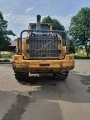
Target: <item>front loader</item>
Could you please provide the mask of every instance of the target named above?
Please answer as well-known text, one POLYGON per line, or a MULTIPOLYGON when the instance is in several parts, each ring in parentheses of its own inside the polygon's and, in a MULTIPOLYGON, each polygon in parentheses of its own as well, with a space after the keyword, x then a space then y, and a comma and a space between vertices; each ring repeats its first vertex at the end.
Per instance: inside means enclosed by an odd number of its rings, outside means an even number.
POLYGON ((39 15, 37 15, 37 23, 30 23, 28 29, 29 30, 23 30, 20 34, 20 38, 17 39, 16 44, 16 55, 13 56, 12 64, 13 70, 14 70, 16 79, 24 80, 28 79, 29 73, 34 74, 40 74, 44 73, 49 74, 47 73, 52 73, 54 77, 60 79, 60 80, 64 80, 67 78, 69 71, 73 69, 75 64, 74 59, 74 58, 69 52, 69 48, 68 39, 67 35, 65 31, 56 30, 52 30, 52 24, 48 23, 47 24, 43 24, 40 22, 41 18, 41 16, 39 15), (24 38, 22 37, 24 33, 27 33, 27 36, 24 38))

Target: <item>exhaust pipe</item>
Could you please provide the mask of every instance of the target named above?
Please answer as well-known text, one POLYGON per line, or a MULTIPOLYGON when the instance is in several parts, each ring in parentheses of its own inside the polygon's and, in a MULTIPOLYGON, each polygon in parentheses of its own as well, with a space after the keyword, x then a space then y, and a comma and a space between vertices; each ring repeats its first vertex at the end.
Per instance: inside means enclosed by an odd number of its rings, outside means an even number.
POLYGON ((39 15, 37 15, 37 19, 36 30, 41 30, 41 25, 40 24, 41 20, 41 16, 39 15))

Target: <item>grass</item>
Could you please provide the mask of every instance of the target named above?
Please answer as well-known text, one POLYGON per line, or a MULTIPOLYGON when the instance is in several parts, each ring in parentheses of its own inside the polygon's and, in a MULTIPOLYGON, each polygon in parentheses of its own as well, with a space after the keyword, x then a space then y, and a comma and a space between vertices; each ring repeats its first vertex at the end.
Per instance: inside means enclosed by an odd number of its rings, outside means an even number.
POLYGON ((0 58, 11 58, 12 57, 12 53, 7 51, 1 51, 0 54, 0 58))
POLYGON ((79 54, 75 54, 74 57, 75 59, 90 59, 90 55, 89 58, 87 58, 87 55, 86 54, 78 53, 79 54))
MULTIPOLYGON (((5 52, 1 54, 1 51, 0 53, 0 57, 2 60, 2 58, 6 60, 7 62, 8 60, 6 59, 12 58, 12 56, 16 53, 8 52, 7 51, 7 55, 5 52)), ((90 55, 89 54, 89 58, 87 58, 87 55, 82 53, 76 53, 78 54, 74 54, 74 58, 76 59, 90 59, 90 55)), ((0 60, 1 63, 3 61, 1 60, 0 60)), ((4 62, 5 62, 5 61, 4 60, 4 62)))

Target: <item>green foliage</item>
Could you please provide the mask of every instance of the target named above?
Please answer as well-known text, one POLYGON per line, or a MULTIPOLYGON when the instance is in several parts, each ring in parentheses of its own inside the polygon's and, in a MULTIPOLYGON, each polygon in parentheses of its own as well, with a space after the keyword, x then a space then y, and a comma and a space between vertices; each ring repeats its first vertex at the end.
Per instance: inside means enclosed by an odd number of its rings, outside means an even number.
POLYGON ((87 58, 87 56, 83 54, 80 53, 76 55, 75 53, 74 58, 76 59, 90 59, 90 57, 87 58))
POLYGON ((63 25, 56 19, 53 19, 49 16, 45 17, 42 21, 42 23, 52 23, 53 30, 64 30, 65 29, 63 25))
POLYGON ((4 19, 3 14, 2 16, 2 12, 0 12, 0 48, 3 48, 8 46, 12 43, 10 43, 11 38, 10 40, 9 35, 11 35, 15 36, 16 35, 12 32, 14 31, 8 30, 7 29, 8 25, 6 24, 9 23, 5 20, 4 19))
POLYGON ((71 40, 69 40, 69 52, 71 53, 75 53, 75 47, 74 42, 71 38, 71 40))
POLYGON ((90 8, 86 7, 84 8, 83 8, 79 11, 77 15, 72 17, 69 29, 69 33, 74 39, 76 42, 78 39, 78 45, 84 45, 86 49, 87 55, 87 57, 90 50, 88 49, 87 48, 87 42, 90 38, 90 8))
POLYGON ((11 53, 6 51, 5 53, 5 51, 3 52, 4 51, 0 52, 0 58, 11 58, 12 54, 11 53))

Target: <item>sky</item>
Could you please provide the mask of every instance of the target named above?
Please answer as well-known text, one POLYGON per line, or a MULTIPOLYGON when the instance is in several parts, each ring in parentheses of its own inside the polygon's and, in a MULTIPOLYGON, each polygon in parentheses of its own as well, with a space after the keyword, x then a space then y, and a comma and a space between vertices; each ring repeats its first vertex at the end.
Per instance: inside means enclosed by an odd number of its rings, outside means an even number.
POLYGON ((40 14, 42 19, 47 16, 49 15, 50 16, 53 18, 57 19, 63 26, 64 24, 65 29, 67 30, 70 24, 71 18, 77 14, 81 8, 86 7, 90 7, 90 0, 0 0, 0 11, 3 13, 4 19, 8 21, 8 30, 12 30, 16 35, 15 37, 10 36, 11 39, 14 40, 18 37, 20 36, 20 32, 23 30, 29 29, 28 28, 28 24, 31 23, 35 23, 36 21, 36 15, 40 14))

